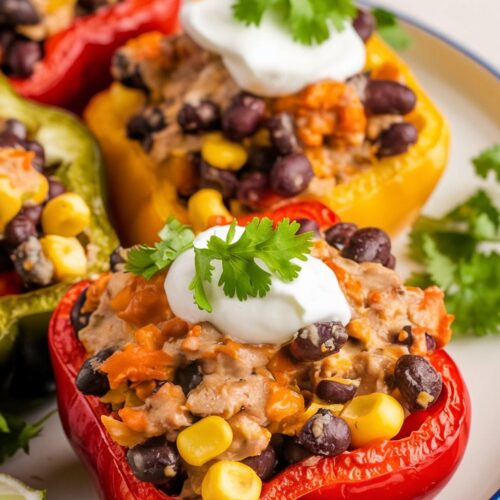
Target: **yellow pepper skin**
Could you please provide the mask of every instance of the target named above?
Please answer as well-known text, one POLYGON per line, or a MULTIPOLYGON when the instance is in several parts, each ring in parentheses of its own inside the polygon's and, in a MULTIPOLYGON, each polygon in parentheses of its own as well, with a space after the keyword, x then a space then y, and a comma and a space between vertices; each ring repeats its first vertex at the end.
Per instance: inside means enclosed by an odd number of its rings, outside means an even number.
MULTIPOLYGON (((317 198, 335 211, 343 220, 354 222, 361 226, 374 226, 382 228, 395 235, 414 220, 436 185, 445 168, 448 157, 450 134, 446 121, 418 83, 405 63, 376 34, 367 42, 367 69, 372 70, 388 63, 396 67, 406 84, 413 89, 417 96, 416 110, 404 118, 416 126, 419 131, 418 142, 405 154, 379 160, 373 166, 347 182, 334 187, 330 193, 317 198)), ((175 175, 169 165, 155 165, 137 142, 129 140, 126 136, 125 127, 129 117, 139 110, 143 104, 143 97, 139 91, 129 90, 115 83, 110 89, 96 96, 87 107, 85 114, 86 121, 100 142, 106 159, 108 183, 111 205, 122 241, 127 245, 154 241, 158 232, 169 215, 173 215, 185 222, 189 219, 185 207, 178 201, 175 175)))

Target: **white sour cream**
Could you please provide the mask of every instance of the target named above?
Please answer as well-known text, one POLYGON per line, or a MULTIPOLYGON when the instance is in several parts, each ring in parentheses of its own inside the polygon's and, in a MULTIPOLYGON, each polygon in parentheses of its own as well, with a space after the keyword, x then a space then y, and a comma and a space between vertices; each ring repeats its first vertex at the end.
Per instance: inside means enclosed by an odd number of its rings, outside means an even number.
MULTIPOLYGON (((345 325, 349 322, 351 315, 350 309, 333 271, 319 259, 309 256, 307 261, 295 261, 301 268, 298 278, 292 282, 284 282, 273 276, 270 292, 264 298, 253 298, 243 301, 225 296, 222 288, 217 285, 221 272, 220 262, 213 261, 215 269, 211 283, 205 283, 205 289, 212 308, 212 313, 200 310, 194 301, 192 291, 188 288, 195 274, 194 249, 189 249, 179 256, 172 265, 165 280, 165 290, 171 310, 178 316, 191 323, 210 322, 225 335, 244 343, 259 344, 283 344, 290 340, 300 328, 322 321, 338 321, 345 325)), ((214 234, 224 239, 230 226, 218 226, 202 233, 194 240, 194 247, 205 248, 209 239, 214 234)), ((244 231, 244 227, 236 227, 235 242, 244 231)), ((265 264, 259 264, 265 269, 265 264)))
POLYGON ((248 91, 261 96, 274 97, 297 92, 309 84, 327 79, 342 81, 364 69, 366 53, 364 44, 349 22, 341 33, 332 29, 331 37, 322 44, 307 46, 294 41, 291 34, 288 30, 272 11, 265 13, 260 26, 246 26, 234 18, 231 7, 235 0, 184 0, 181 12, 181 21, 186 32, 201 46, 220 55, 226 67, 239 86, 248 91))

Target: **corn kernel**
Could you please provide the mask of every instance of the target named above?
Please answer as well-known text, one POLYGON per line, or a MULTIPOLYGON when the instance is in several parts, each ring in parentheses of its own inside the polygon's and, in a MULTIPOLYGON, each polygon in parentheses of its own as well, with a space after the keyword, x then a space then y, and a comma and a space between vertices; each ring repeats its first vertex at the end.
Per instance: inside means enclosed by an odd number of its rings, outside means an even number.
POLYGON ((220 134, 210 134, 205 137, 201 151, 203 159, 212 166, 220 169, 236 171, 242 168, 247 161, 248 157, 247 153, 244 147, 239 144, 227 140, 220 134))
POLYGON ((80 243, 76 238, 68 238, 56 235, 49 235, 40 239, 41 246, 46 257, 51 261, 54 266, 55 276, 58 281, 70 280, 85 275, 87 268, 87 260, 84 249, 80 243))
POLYGON ((90 225, 90 212, 89 208, 83 199, 78 194, 68 192, 54 198, 47 203, 42 214, 42 225, 45 234, 51 234, 68 237, 76 236, 90 225))
POLYGON ((352 399, 345 407, 340 416, 346 421, 351 431, 352 437, 352 446, 359 447, 390 439, 398 434, 404 422, 404 410, 398 401, 390 395, 383 393, 374 393, 369 395, 359 396, 352 399))
POLYGON ((202 189, 195 193, 188 201, 188 216, 195 232, 200 232, 210 227, 210 221, 217 217, 230 221, 233 219, 232 215, 227 209, 223 202, 222 194, 218 190, 208 189, 202 189))
POLYGON ((180 432, 177 438, 177 445, 180 456, 189 464, 196 466, 201 466, 217 456, 227 450, 231 444, 233 439, 233 433, 230 424, 222 418, 218 416, 210 416, 204 418, 180 432))
POLYGON ((130 448, 142 443, 146 440, 145 436, 141 433, 136 432, 130 429, 122 422, 106 415, 102 415, 100 420, 113 440, 120 445, 130 448))
POLYGON ((21 209, 22 203, 20 194, 14 189, 12 187, 8 179, 4 178, 0 178, 0 233, 3 233, 5 227, 10 221, 21 209))
POLYGON ((202 494, 202 500, 258 500, 262 489, 262 482, 254 470, 250 467, 240 462, 228 461, 219 461, 210 467, 203 480, 201 492, 202 494))
POLYGON ((34 187, 33 191, 23 193, 23 198, 25 202, 27 201, 32 202, 35 204, 40 204, 44 202, 47 197, 49 190, 49 184, 48 179, 44 176, 40 174, 37 179, 37 183, 34 187))

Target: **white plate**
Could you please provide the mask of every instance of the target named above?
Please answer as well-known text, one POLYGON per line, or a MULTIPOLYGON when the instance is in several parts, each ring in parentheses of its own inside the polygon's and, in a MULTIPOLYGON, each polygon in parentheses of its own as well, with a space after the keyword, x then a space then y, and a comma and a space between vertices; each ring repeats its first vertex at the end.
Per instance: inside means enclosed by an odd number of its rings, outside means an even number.
MULTIPOLYGON (((450 165, 439 186, 426 206, 425 213, 439 215, 463 199, 480 185, 487 185, 474 176, 469 160, 481 150, 500 140, 500 85, 498 76, 446 42, 420 28, 406 25, 414 41, 414 47, 404 55, 428 92, 439 105, 451 124, 453 141, 450 165)), ((500 338, 455 339, 449 347, 466 380, 471 395, 473 408, 472 431, 466 455, 456 474, 439 496, 439 500, 484 500, 490 498, 500 487, 500 392, 498 387, 500 347, 500 338)), ((41 436, 32 443, 30 456, 19 453, 1 469, 35 487, 48 489, 48 500, 94 500, 97 496, 89 478, 67 443, 56 414, 46 424, 41 436)), ((402 236, 395 243, 398 255, 400 272, 408 273, 411 265, 404 257, 405 242, 402 236)), ((496 200, 500 199, 500 190, 496 189, 496 200)), ((33 418, 43 413, 39 411, 33 418)))

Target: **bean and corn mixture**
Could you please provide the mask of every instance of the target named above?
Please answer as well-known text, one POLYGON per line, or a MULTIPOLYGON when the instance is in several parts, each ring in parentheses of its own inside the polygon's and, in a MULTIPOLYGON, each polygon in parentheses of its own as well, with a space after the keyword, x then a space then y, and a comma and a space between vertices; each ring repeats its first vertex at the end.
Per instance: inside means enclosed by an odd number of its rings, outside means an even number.
MULTIPOLYGON (((146 103, 141 111, 130 118, 127 127, 128 137, 139 142, 158 167, 177 172, 175 184, 180 198, 187 203, 190 215, 196 212, 198 204, 218 206, 220 216, 236 215, 268 206, 281 199, 302 195, 319 195, 330 192, 336 184, 346 182, 382 158, 404 154, 418 140, 418 129, 409 121, 416 104, 416 95, 405 83, 397 67, 389 63, 383 64, 374 71, 357 75, 345 82, 325 80, 308 86, 297 94, 273 99, 266 99, 243 92, 228 73, 220 57, 204 50, 186 35, 164 37, 157 33, 150 33, 130 42, 116 53, 113 62, 113 74, 116 81, 127 87, 144 92, 146 103)), ((365 41, 373 30, 372 16, 364 11, 354 20, 359 33, 365 41)))
POLYGON ((82 198, 76 193, 67 192, 62 182, 52 174, 58 165, 48 165, 43 146, 38 142, 30 139, 28 130, 24 124, 16 120, 10 119, 4 121, 0 120, 0 273, 14 271, 26 291, 63 281, 73 280, 86 274, 88 261, 85 231, 90 226, 90 209, 82 198))
POLYGON ((116 3, 120 0, 1 0, 0 5, 0 69, 7 75, 18 78, 27 78, 33 73, 36 63, 43 58, 44 50, 44 42, 47 38, 60 32, 70 27, 76 17, 91 14, 101 8, 116 3))
POLYGON ((339 223, 322 233, 313 221, 301 219, 301 231, 313 230, 316 236, 312 255, 322 259, 335 273, 351 308, 352 318, 346 327, 336 322, 316 323, 299 330, 287 346, 244 344, 222 335, 211 323, 189 324, 172 313, 163 289, 165 271, 148 280, 122 271, 125 251, 115 253, 111 261, 113 272, 92 283, 80 296, 71 313, 72 324, 89 355, 75 381, 81 393, 98 397, 110 410, 101 421, 114 441, 127 448, 127 459, 133 473, 141 480, 153 483, 164 492, 187 499, 220 500, 258 500, 262 484, 289 465, 316 456, 330 457, 353 449, 396 437, 407 414, 433 405, 438 400, 442 386, 441 378, 424 356, 449 341, 451 317, 445 311, 442 291, 434 286, 424 290, 406 286, 391 268, 394 264, 389 236, 379 229, 339 223))

